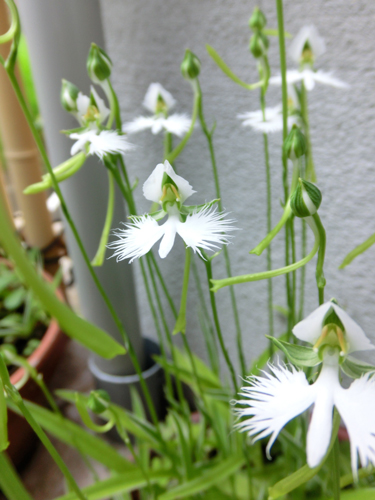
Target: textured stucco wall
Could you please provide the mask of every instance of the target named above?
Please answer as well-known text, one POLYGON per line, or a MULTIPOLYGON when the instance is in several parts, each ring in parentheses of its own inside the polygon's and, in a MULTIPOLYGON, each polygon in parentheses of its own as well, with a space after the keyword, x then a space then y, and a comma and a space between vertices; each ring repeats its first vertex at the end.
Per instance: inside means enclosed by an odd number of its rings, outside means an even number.
MULTIPOLYGON (((239 76, 248 81, 256 81, 256 65, 247 48, 249 36, 247 21, 255 5, 254 1, 194 0, 100 0, 107 49, 114 62, 113 83, 119 95, 124 120, 128 121, 145 112, 141 105, 146 90, 150 82, 161 82, 179 102, 176 110, 189 112, 192 103, 190 85, 181 78, 179 68, 186 46, 194 51, 202 61, 201 83, 204 94, 204 105, 209 125, 216 119, 215 144, 225 207, 237 220, 240 228, 230 248, 234 274, 256 272, 265 268, 265 257, 250 256, 247 252, 265 236, 265 177, 262 136, 242 127, 236 118, 237 113, 259 109, 259 97, 257 91, 249 93, 226 78, 210 59, 205 50, 205 43, 212 45, 239 76)), ((305 23, 314 23, 326 41, 327 51, 317 62, 317 68, 334 71, 335 75, 352 85, 350 90, 341 90, 319 85, 309 95, 314 157, 323 198, 320 214, 327 230, 326 297, 335 296, 374 340, 375 310, 374 306, 375 274, 373 263, 375 247, 360 257, 347 270, 339 271, 338 266, 347 252, 375 231, 373 189, 375 185, 374 145, 375 105, 374 87, 375 79, 374 59, 375 3, 366 1, 332 0, 300 0, 285 3, 285 29, 295 34, 305 23)), ((264 335, 267 331, 266 282, 236 286, 248 360, 266 344, 264 335)), ((191 201, 198 203, 215 197, 208 153, 202 134, 197 130, 178 161, 179 172, 186 177, 198 192, 191 201)), ((131 138, 139 148, 126 159, 132 177, 138 177, 142 184, 162 156, 162 137, 145 132, 131 138)), ((282 196, 280 151, 282 134, 270 135, 273 194, 273 222, 277 221, 281 211, 279 200, 282 196)), ((179 297, 183 263, 183 243, 179 241, 161 266, 168 275, 168 282, 175 296, 179 297)), ((230 312, 228 290, 223 290, 217 293, 228 351, 235 357, 234 327, 230 312)), ((308 266, 305 311, 309 312, 318 305, 314 278, 314 262, 308 266)), ((195 314, 191 316, 188 334, 199 351, 203 345, 195 314)), ((285 307, 284 277, 274 279, 275 303, 285 307)), ((269 27, 277 27, 275 2, 266 1, 261 5, 267 16, 269 27)), ((274 266, 283 265, 283 242, 280 236, 273 246, 274 266)), ((277 39, 272 39, 270 60, 274 75, 279 71, 277 39)), ((276 105, 280 100, 281 90, 273 87, 268 94, 268 105, 276 105)), ((152 320, 149 313, 142 315, 143 332, 155 332, 152 320)), ((137 201, 141 210, 148 210, 148 205, 138 188, 137 201)), ((146 304, 144 289, 138 274, 140 302, 146 304)), ((222 273, 220 264, 216 262, 217 273, 222 273)), ((281 332, 282 322, 278 320, 277 331, 281 332)))

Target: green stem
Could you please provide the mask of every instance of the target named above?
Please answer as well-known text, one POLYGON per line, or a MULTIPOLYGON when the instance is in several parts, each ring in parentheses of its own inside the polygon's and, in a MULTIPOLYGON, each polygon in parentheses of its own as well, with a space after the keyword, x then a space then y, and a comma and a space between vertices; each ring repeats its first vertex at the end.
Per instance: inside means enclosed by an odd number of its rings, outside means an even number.
MULTIPOLYGON (((241 283, 257 281, 271 278, 291 272, 307 264, 312 259, 319 249, 320 235, 318 230, 315 224, 311 224, 310 228, 314 231, 315 240, 313 248, 307 256, 299 261, 284 267, 275 270, 252 274, 237 276, 229 278, 218 280, 211 279, 212 286, 211 291, 215 292, 224 287, 241 283)), ((312 218, 308 217, 307 221, 312 218)))
POLYGON ((304 130, 306 139, 306 145, 307 145, 305 158, 306 160, 306 166, 305 173, 306 179, 316 183, 316 175, 315 168, 312 155, 312 147, 310 129, 308 110, 307 93, 305 86, 302 80, 301 87, 301 112, 304 126, 304 130))
MULTIPOLYGON (((305 283, 306 271, 305 267, 301 267, 301 276, 299 296, 300 300, 298 319, 300 322, 303 318, 305 290, 305 283)), ((302 218, 302 238, 301 242, 302 246, 302 250, 301 253, 303 259, 306 254, 307 242, 307 238, 306 223, 302 218)))
POLYGON ((159 267, 157 264, 155 257, 151 251, 148 255, 153 265, 156 272, 164 293, 169 305, 172 312, 175 318, 176 319, 178 315, 177 310, 175 306, 172 298, 167 288, 162 275, 159 267))
POLYGON ((102 266, 104 259, 110 231, 112 223, 114 211, 115 194, 114 191, 114 182, 112 173, 108 169, 108 180, 109 186, 107 211, 104 225, 98 249, 94 258, 93 259, 91 264, 94 266, 102 266))
POLYGON ((313 219, 316 225, 319 232, 320 243, 317 262, 316 271, 316 280, 318 289, 319 297, 319 303, 320 305, 324 303, 324 289, 326 284, 326 280, 324 276, 324 271, 323 271, 325 255, 326 243, 326 233, 319 216, 316 212, 313 216, 313 219))
MULTIPOLYGON (((230 359, 227 348, 225 346, 220 324, 219 318, 217 310, 216 299, 214 292, 210 289, 210 299, 213 317, 217 335, 221 349, 223 355, 229 370, 236 393, 238 393, 239 388, 238 387, 237 380, 235 372, 234 367, 230 359)), ((205 259, 204 263, 205 263, 207 278, 208 286, 210 287, 210 283, 216 281, 212 279, 212 263, 210 259, 202 252, 205 259)), ((233 280, 233 278, 227 278, 227 280, 233 280)))
MULTIPOLYGON (((204 116, 201 87, 200 89, 199 79, 196 79, 196 88, 199 95, 199 117, 202 129, 206 137, 208 144, 210 155, 215 187, 215 195, 218 200, 218 207, 220 212, 223 212, 223 207, 221 199, 221 193, 217 166, 212 137, 213 136, 214 128, 209 132, 204 116)), ((236 331, 236 338, 237 352, 241 369, 242 377, 246 377, 246 363, 244 353, 241 328, 235 293, 234 289, 230 286, 230 296, 236 331)), ((223 249, 226 271, 228 277, 232 276, 230 259, 228 250, 226 245, 224 245, 223 249)))
POLYGON ((340 453, 338 437, 336 437, 330 456, 331 460, 331 472, 333 496, 333 500, 340 500, 340 453))
POLYGON ((191 255, 191 251, 190 247, 186 247, 185 252, 185 264, 183 281, 182 292, 181 296, 180 309, 173 332, 174 335, 180 332, 185 335, 186 329, 186 313, 187 299, 189 279, 190 271, 191 255))
POLYGON ((280 231, 283 227, 291 215, 292 212, 290 206, 290 201, 289 198, 284 210, 282 216, 279 221, 276 225, 267 235, 254 249, 249 252, 251 254, 261 255, 264 250, 269 246, 271 242, 280 231))
POLYGON ((169 132, 165 132, 164 137, 164 159, 166 159, 171 152, 172 150, 173 145, 172 142, 172 134, 169 132))
POLYGON ((8 500, 33 500, 29 493, 25 488, 12 463, 7 454, 1 451, 0 456, 0 486, 2 491, 8 500))
MULTIPOLYGON (((268 137, 265 132, 263 136, 266 173, 267 197, 267 233, 269 234, 272 229, 272 202, 271 179, 268 142, 268 137)), ((273 337, 274 333, 273 306, 273 290, 272 281, 270 278, 267 283, 268 293, 268 306, 269 328, 269 335, 273 337)), ((267 245, 267 269, 268 271, 272 270, 272 255, 271 246, 267 245)), ((266 120, 265 111, 266 106, 264 94, 262 90, 260 99, 261 101, 261 107, 264 121, 266 120)), ((273 354, 273 344, 270 340, 270 358, 273 354)))

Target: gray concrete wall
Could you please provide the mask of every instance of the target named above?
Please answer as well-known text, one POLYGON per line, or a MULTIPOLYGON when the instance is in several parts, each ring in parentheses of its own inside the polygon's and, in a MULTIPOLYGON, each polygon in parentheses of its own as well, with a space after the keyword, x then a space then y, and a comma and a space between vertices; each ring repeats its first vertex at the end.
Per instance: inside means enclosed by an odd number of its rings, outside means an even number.
MULTIPOLYGON (((215 144, 225 207, 237 220, 240 228, 230 248, 235 275, 265 270, 265 257, 250 256, 247 252, 265 236, 265 176, 262 137, 248 129, 242 128, 236 117, 237 113, 260 109, 258 92, 248 92, 227 79, 210 59, 205 50, 205 43, 212 45, 239 76, 249 82, 257 79, 256 65, 247 48, 250 34, 247 21, 255 5, 254 1, 192 0, 100 0, 107 49, 114 63, 113 84, 119 95, 124 120, 128 121, 145 112, 140 105, 150 82, 161 82, 178 101, 177 111, 190 112, 192 101, 190 86, 180 76, 179 67, 186 47, 192 49, 202 61, 201 81, 208 124, 216 120, 215 144)), ((338 266, 347 252, 375 231, 373 190, 375 185, 374 147, 375 105, 374 86, 375 80, 374 57, 375 6, 374 2, 341 0, 297 0, 285 3, 285 24, 288 31, 295 34, 303 24, 314 23, 326 41, 327 51, 317 62, 317 67, 334 73, 351 85, 351 90, 341 90, 319 85, 309 95, 314 157, 323 198, 320 213, 328 234, 326 267, 327 297, 335 296, 374 340, 375 310, 374 306, 375 272, 373 264, 375 247, 360 257, 347 270, 339 271, 338 266)), ((236 286, 248 360, 266 345, 264 335, 267 331, 266 282, 236 286)), ((179 173, 187 178, 198 192, 190 201, 198 203, 215 197, 207 147, 198 128, 177 163, 179 173)), ((126 159, 132 178, 138 177, 141 185, 162 157, 162 137, 144 132, 131 138, 139 148, 126 159)), ((270 135, 273 193, 273 222, 277 221, 281 211, 279 200, 282 196, 280 148, 281 134, 270 135)), ((174 295, 179 296, 183 265, 183 245, 180 239, 171 253, 161 264, 174 295)), ((227 289, 217 293, 228 351, 235 358, 234 330, 227 289)), ((314 279, 314 262, 308 266, 305 311, 309 312, 317 306, 317 295, 314 279)), ((188 336, 192 339, 195 349, 200 351, 203 341, 194 315, 189 320, 188 336)), ((284 277, 274 279, 275 303, 285 307, 284 277)), ((263 1, 261 6, 267 15, 269 27, 277 27, 275 2, 263 1)), ((273 246, 274 266, 283 265, 283 240, 280 236, 273 246)), ((279 72, 277 39, 271 39, 270 60, 274 75, 279 72)), ((268 94, 268 105, 276 105, 281 99, 281 90, 273 87, 268 94)), ((148 310, 142 315, 143 331, 155 331, 148 310)), ((139 302, 147 308, 144 290, 138 273, 139 302)), ((137 201, 141 212, 149 208, 138 188, 137 201)), ((215 263, 216 274, 223 275, 221 256, 215 263)), ((277 331, 282 332, 283 322, 278 320, 277 331)), ((198 305, 190 298, 192 310, 198 305)))

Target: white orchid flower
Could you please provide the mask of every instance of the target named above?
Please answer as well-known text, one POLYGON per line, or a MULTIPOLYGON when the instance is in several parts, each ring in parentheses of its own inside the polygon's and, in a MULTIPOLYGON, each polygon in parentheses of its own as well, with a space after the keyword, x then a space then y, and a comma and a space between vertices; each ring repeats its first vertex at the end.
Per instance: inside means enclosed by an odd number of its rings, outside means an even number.
POLYGON ((143 193, 146 199, 162 204, 163 210, 157 213, 157 217, 148 214, 138 217, 132 217, 132 223, 124 224, 125 229, 116 229, 113 234, 119 238, 109 244, 108 248, 115 250, 114 255, 118 261, 130 258, 129 263, 147 253, 158 240, 162 239, 159 249, 160 258, 165 258, 173 246, 176 234, 179 234, 187 246, 191 248, 201 256, 201 250, 212 250, 218 248, 218 244, 228 244, 230 237, 224 233, 235 229, 232 225, 233 220, 222 220, 225 215, 212 208, 212 204, 208 204, 201 207, 189 207, 183 206, 184 201, 195 192, 190 184, 183 178, 177 175, 168 161, 157 166, 144 184, 143 193), (167 221, 160 226, 157 221, 168 215, 167 221))
POLYGON ((90 155, 95 155, 102 159, 107 154, 122 154, 134 148, 125 138, 116 131, 112 130, 101 129, 101 124, 108 118, 110 111, 106 106, 103 99, 102 100, 92 85, 91 87, 91 97, 85 95, 79 92, 76 103, 78 110, 74 114, 80 124, 84 128, 79 132, 75 132, 69 135, 70 138, 76 141, 71 148, 71 155, 74 155, 80 151, 83 151, 90 155))
MULTIPOLYGON (((314 405, 307 436, 307 462, 310 468, 317 467, 326 454, 331 439, 333 408, 336 407, 348 431, 351 449, 351 461, 353 476, 357 476, 358 454, 363 467, 371 463, 375 466, 375 422, 373 418, 375 410, 375 379, 368 373, 353 382, 348 389, 342 388, 339 381, 340 351, 342 344, 339 331, 335 342, 332 336, 326 339, 326 343, 322 348, 323 365, 315 384, 310 385, 304 373, 292 367, 268 365, 271 373, 263 372, 263 376, 251 376, 247 381, 249 385, 242 388, 240 395, 243 399, 236 401, 242 407, 235 410, 240 421, 235 426, 242 432, 246 432, 255 440, 271 435, 267 448, 267 455, 282 428, 291 420, 314 405)), ((333 319, 332 310, 337 314, 344 328, 351 351, 374 348, 361 329, 339 306, 330 302, 321 306, 308 317, 297 325, 293 331, 300 339, 314 343, 324 328, 324 321, 327 317, 333 319)))
MULTIPOLYGON (((265 121, 263 118, 263 114, 262 110, 260 110, 238 114, 236 118, 243 120, 242 125, 251 127, 255 130, 266 134, 281 131, 283 128, 283 122, 282 105, 279 105, 275 107, 269 107, 265 108, 265 121)), ((291 128, 293 124, 297 122, 297 117, 293 115, 288 115, 288 128, 291 128)))
MULTIPOLYGON (((289 54, 292 59, 301 66, 299 70, 288 70, 286 74, 287 83, 291 85, 301 81, 303 82, 307 91, 313 90, 316 82, 332 86, 338 88, 349 88, 349 85, 333 76, 329 73, 320 70, 316 71, 312 68, 317 57, 325 52, 325 43, 323 39, 319 34, 315 26, 310 25, 302 27, 298 34, 295 36, 289 49, 289 54)), ((281 74, 270 78, 268 83, 276 85, 281 85, 282 81, 281 74)))
POLYGON ((176 102, 170 93, 159 83, 151 83, 147 91, 142 105, 154 115, 152 116, 139 116, 130 122, 123 124, 122 131, 130 134, 138 132, 143 130, 150 129, 153 134, 157 134, 164 130, 181 138, 189 129, 191 125, 191 119, 185 114, 180 114, 176 113, 168 116, 170 109, 174 106, 176 102))

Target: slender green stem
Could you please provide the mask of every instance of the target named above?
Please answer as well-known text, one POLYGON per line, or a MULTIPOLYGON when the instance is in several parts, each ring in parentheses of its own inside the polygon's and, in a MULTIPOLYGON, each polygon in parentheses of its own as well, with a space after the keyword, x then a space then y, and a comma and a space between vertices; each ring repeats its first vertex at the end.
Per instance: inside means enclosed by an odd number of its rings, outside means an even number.
MULTIPOLYGON (((305 284, 306 271, 305 267, 301 267, 301 277, 299 295, 300 303, 299 308, 298 321, 301 321, 303 319, 304 311, 305 284)), ((306 254, 307 242, 307 238, 306 223, 302 218, 302 236, 301 241, 302 249, 301 253, 303 259, 306 254)))
POLYGON ((6 452, 0 452, 0 485, 1 489, 4 494, 6 499, 11 500, 33 500, 32 498, 24 486, 13 465, 6 452))
MULTIPOLYGON (((211 279, 212 286, 211 291, 215 292, 224 287, 241 283, 257 281, 271 278, 291 272, 307 264, 319 250, 320 234, 315 224, 310 222, 310 226, 314 233, 315 239, 313 248, 309 254, 304 258, 292 264, 275 270, 252 274, 236 276, 234 277, 217 280, 211 279)), ((305 219, 309 222, 309 219, 313 219, 309 217, 305 219)))
POLYGON ((316 183, 316 175, 315 168, 312 155, 312 147, 310 129, 308 109, 307 93, 306 88, 302 80, 301 87, 301 94, 300 92, 301 100, 301 112, 304 126, 304 130, 306 139, 306 145, 307 145, 305 157, 306 161, 306 166, 305 173, 306 179, 316 183))
POLYGON ((333 500, 340 500, 340 453, 338 437, 336 437, 330 456, 331 460, 331 476, 332 480, 333 500))
POLYGON ((283 214, 279 221, 271 231, 267 235, 254 249, 249 252, 251 254, 261 255, 264 250, 269 246, 271 242, 284 226, 291 215, 292 211, 291 212, 290 201, 288 198, 288 201, 284 208, 283 214))
POLYGON ((151 251, 148 255, 153 265, 156 272, 164 293, 174 317, 177 318, 178 313, 173 301, 173 300, 166 286, 164 279, 162 275, 155 259, 155 257, 151 251))
MULTIPOLYGON (((272 202, 271 179, 268 142, 268 136, 265 132, 263 135, 264 150, 266 173, 267 197, 267 233, 269 234, 272 229, 272 202)), ((273 303, 273 288, 272 281, 270 278, 267 283, 268 293, 268 303, 269 331, 269 335, 273 337, 274 335, 273 303)), ((268 271, 272 270, 272 255, 271 246, 267 245, 267 269, 268 271)), ((261 91, 261 107, 264 121, 266 120, 265 111, 266 106, 264 93, 261 91)), ((273 354, 273 344, 270 340, 270 358, 273 354)))
POLYGON ((164 137, 164 159, 166 159, 172 150, 173 146, 172 138, 172 134, 169 132, 165 132, 164 137))
MULTIPOLYGON (((215 195, 218 200, 218 207, 220 212, 224 211, 221 199, 221 193, 217 166, 212 137, 213 137, 214 128, 210 131, 207 126, 204 115, 203 107, 202 94, 198 79, 196 79, 196 88, 199 95, 199 117, 202 129, 206 137, 209 149, 214 180, 215 188, 215 195)), ((242 376, 246 377, 246 362, 244 356, 244 352, 242 338, 242 333, 237 305, 234 288, 230 287, 230 296, 235 325, 236 333, 237 354, 239 359, 242 376)), ((226 245, 224 245, 223 249, 226 271, 228 277, 232 276, 230 259, 228 250, 226 245)))
POLYGON ((180 332, 185 335, 186 329, 186 314, 187 298, 189 281, 191 258, 191 251, 190 247, 186 247, 185 252, 185 266, 184 271, 182 291, 179 312, 173 332, 174 335, 180 332))
MULTIPOLYGON (((217 335, 221 349, 223 355, 229 370, 236 393, 238 393, 239 388, 238 387, 237 380, 235 372, 234 367, 230 359, 227 348, 225 346, 220 324, 217 308, 216 302, 216 298, 214 292, 210 288, 210 299, 212 312, 217 335)), ((216 281, 212 279, 212 263, 210 259, 202 253, 206 260, 204 261, 206 269, 207 278, 208 286, 210 287, 211 282, 216 281)), ((227 280, 234 279, 232 278, 227 278, 227 280)))
POLYGON ((324 271, 323 271, 325 255, 326 241, 326 235, 325 230, 321 222, 319 215, 316 212, 313 216, 313 220, 314 220, 319 232, 320 243, 317 262, 316 271, 316 280, 318 288, 319 296, 319 303, 320 305, 324 303, 324 289, 326 284, 326 280, 324 276, 324 271))

